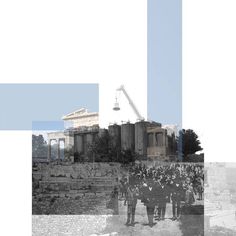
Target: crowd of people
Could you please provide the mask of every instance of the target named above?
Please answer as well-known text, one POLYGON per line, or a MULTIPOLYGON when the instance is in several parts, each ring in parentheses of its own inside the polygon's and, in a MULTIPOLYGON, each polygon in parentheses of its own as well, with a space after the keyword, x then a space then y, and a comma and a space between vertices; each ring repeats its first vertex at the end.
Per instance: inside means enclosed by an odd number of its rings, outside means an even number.
POLYGON ((160 220, 165 220, 165 216, 167 203, 172 203, 172 213, 173 215, 172 220, 179 220, 181 213, 181 206, 191 206, 197 198, 201 201, 203 199, 204 177, 204 173, 203 166, 196 164, 175 163, 154 167, 148 168, 144 165, 135 166, 130 168, 128 176, 124 177, 120 180, 120 196, 124 200, 124 204, 127 205, 127 220, 126 225, 130 225, 133 226, 135 222, 135 213, 138 200, 140 200, 146 207, 148 223, 151 227, 155 224, 153 219, 160 220))

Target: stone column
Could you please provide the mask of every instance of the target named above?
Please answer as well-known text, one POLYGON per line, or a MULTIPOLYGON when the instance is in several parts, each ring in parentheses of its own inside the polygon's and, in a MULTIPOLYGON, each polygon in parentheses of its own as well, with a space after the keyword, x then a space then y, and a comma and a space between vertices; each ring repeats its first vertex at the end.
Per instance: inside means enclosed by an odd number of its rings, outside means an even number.
POLYGON ((59 161, 60 157, 60 139, 55 140, 57 141, 57 150, 58 148, 57 158, 59 161))
POLYGON ((153 141, 152 146, 155 147, 157 146, 156 141, 156 133, 154 132, 152 132, 153 141))
POLYGON ((61 154, 60 143, 63 142, 64 144, 64 151, 63 149, 64 155, 63 154, 65 160, 65 139, 63 138, 59 138, 58 145, 58 149, 59 151, 58 156, 61 160, 60 156, 61 158, 61 154))
POLYGON ((48 142, 48 160, 50 163, 51 159, 51 139, 49 139, 48 142))
POLYGON ((166 132, 164 132, 166 131, 162 132, 163 138, 163 145, 165 148, 166 144, 166 132))

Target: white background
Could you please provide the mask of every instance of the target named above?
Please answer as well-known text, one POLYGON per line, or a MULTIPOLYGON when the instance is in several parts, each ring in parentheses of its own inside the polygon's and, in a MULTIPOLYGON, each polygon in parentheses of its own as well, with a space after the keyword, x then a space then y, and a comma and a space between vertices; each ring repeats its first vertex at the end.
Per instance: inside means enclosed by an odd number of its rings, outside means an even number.
POLYGON ((235 89, 236 73, 236 32, 235 28, 236 18, 236 0, 183 0, 183 96, 183 127, 191 128, 195 130, 199 136, 205 153, 205 161, 210 162, 218 161, 225 162, 236 161, 235 147, 236 121, 235 105, 236 97, 235 89))
MULTIPOLYGON (((1 82, 51 83, 100 82, 100 115, 105 114, 109 119, 100 122, 105 124, 116 119, 110 110, 115 98, 114 89, 123 83, 144 117, 146 114, 146 0, 116 0, 48 1, 6 1, 0 3, 0 76, 1 82)), ((183 127, 194 129, 198 134, 205 151, 206 161, 234 161, 234 137, 236 133, 235 122, 235 91, 234 81, 236 76, 235 67, 236 43, 235 27, 236 17, 235 13, 236 7, 236 0, 183 0, 183 127)), ((31 235, 31 131, 0 131, 1 159, 1 169, 0 173, 1 187, 0 203, 1 215, 1 232, 5 235, 31 235)), ((125 114, 134 115, 125 101, 122 105, 125 114)))

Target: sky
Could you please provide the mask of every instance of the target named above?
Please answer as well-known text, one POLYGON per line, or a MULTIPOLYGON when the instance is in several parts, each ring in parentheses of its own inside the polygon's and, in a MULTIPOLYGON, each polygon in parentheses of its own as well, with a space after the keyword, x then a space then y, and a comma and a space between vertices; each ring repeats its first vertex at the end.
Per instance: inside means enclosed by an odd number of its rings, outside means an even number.
MULTIPOLYGON (((105 125, 107 121, 119 123, 120 120, 135 122, 137 118, 129 104, 122 93, 117 96, 120 103, 121 110, 117 112, 112 111, 112 107, 115 101, 115 89, 123 84, 142 116, 149 120, 153 120, 165 124, 171 124, 178 125, 178 129, 182 127, 182 53, 182 14, 181 10, 182 6, 182 0, 147 0, 146 16, 143 12, 145 9, 144 5, 141 10, 137 10, 138 16, 134 15, 132 21, 139 25, 139 30, 136 34, 136 28, 127 21, 127 25, 133 29, 121 34, 126 36, 127 45, 124 53, 123 60, 118 62, 122 70, 109 73, 113 75, 110 83, 105 80, 100 82, 100 109, 101 123, 105 125), (146 35, 146 41, 141 38, 146 35), (145 27, 141 23, 145 22, 145 27), (124 62, 127 64, 123 67, 124 62), (138 46, 134 47, 135 43, 138 46), (130 52, 132 56, 129 57, 130 52)), ((125 39, 122 38, 118 40, 120 42, 125 39)), ((118 58, 122 58, 121 54, 118 58)), ((114 65, 111 65, 112 70, 114 65)))
POLYGON ((99 107, 98 103, 99 89, 97 84, 0 84, 0 105, 1 109, 0 120, 0 130, 24 130, 41 129, 46 130, 59 129, 63 124, 61 121, 61 117, 82 107, 84 107, 92 111, 98 111, 99 107))
POLYGON ((181 126, 182 122, 182 58, 181 51, 182 53, 182 11, 181 13, 182 5, 182 0, 148 0, 148 27, 147 31, 148 43, 148 56, 147 60, 148 66, 148 117, 164 124, 176 124, 181 126))
MULTIPOLYGON (((127 121, 136 122, 136 117, 128 102, 121 93, 118 98, 121 106, 120 113, 112 110, 115 100, 116 88, 123 84, 143 117, 165 124, 177 124, 181 126, 182 119, 181 62, 181 0, 148 0, 147 2, 139 0, 126 2, 127 9, 123 8, 125 1, 109 6, 110 11, 106 11, 102 14, 92 8, 93 19, 83 11, 90 9, 90 5, 85 3, 77 8, 84 12, 74 13, 76 17, 73 21, 78 31, 68 31, 66 20, 60 29, 60 36, 64 29, 67 33, 73 32, 71 45, 77 45, 73 49, 60 52, 59 41, 55 46, 53 37, 63 41, 62 37, 58 38, 57 31, 46 41, 39 41, 40 47, 34 48, 37 55, 48 49, 47 57, 43 54, 38 64, 29 61, 29 70, 24 70, 24 73, 31 72, 30 67, 34 69, 35 81, 41 75, 41 82, 50 81, 49 75, 53 75, 51 79, 60 81, 60 75, 69 83, 73 78, 73 84, 0 84, 0 103, 1 107, 0 130, 25 130, 32 128, 32 122, 41 121, 59 121, 63 115, 83 107, 87 108, 91 111, 99 111, 101 127, 103 127, 115 122, 127 121), (73 60, 75 70, 73 75, 71 65, 66 58, 73 60), (128 16, 135 3, 136 11, 132 12, 132 19, 128 16), (51 54, 52 49, 62 54, 54 59, 55 52, 51 54), (83 28, 85 20, 88 28, 83 28), (35 68, 38 65, 45 69, 35 68), (50 67, 44 67, 50 62, 50 67), (71 51, 73 55, 66 55, 71 51), (35 70, 39 71, 36 75, 35 70)), ((50 28, 50 12, 42 8, 45 13, 45 18, 40 23, 41 27, 37 29, 37 35, 50 28)), ((109 1, 101 1, 97 6, 98 10, 103 8, 109 1)), ((24 74, 24 78, 31 75, 30 74, 24 74)))

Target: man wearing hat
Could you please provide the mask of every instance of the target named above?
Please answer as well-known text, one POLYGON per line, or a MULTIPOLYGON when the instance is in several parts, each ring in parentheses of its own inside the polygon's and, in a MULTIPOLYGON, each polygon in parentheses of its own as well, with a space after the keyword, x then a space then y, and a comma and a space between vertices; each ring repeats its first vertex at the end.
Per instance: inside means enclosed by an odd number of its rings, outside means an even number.
POLYGON ((168 193, 166 185, 165 180, 166 179, 162 178, 157 182, 157 197, 158 205, 157 203, 158 209, 158 215, 157 220, 163 220, 165 219, 166 205, 166 204, 168 200, 168 193))
POLYGON ((176 178, 176 175, 174 175, 172 176, 171 187, 171 194, 172 206, 173 220, 179 219, 180 215, 180 205, 181 199, 183 195, 183 188, 179 178, 176 178), (177 216, 176 214, 177 212, 177 216))
POLYGON ((142 189, 142 201, 146 207, 148 219, 148 222, 151 228, 154 224, 153 222, 155 206, 157 205, 157 197, 156 199, 157 193, 156 188, 154 184, 152 179, 150 178, 147 179, 147 183, 142 189))
POLYGON ((137 200, 139 195, 138 188, 133 184, 135 183, 132 183, 128 185, 126 197, 127 203, 127 220, 126 224, 127 226, 129 225, 134 226, 135 217, 135 213, 137 202, 137 200))

